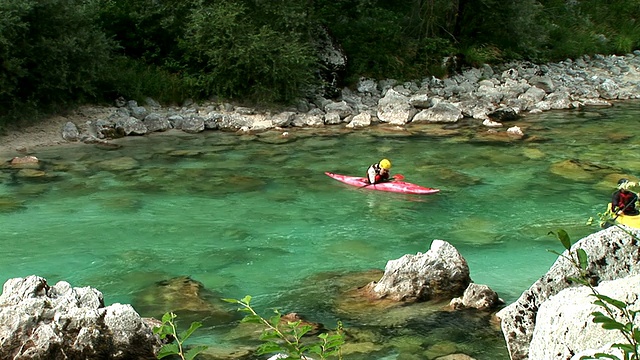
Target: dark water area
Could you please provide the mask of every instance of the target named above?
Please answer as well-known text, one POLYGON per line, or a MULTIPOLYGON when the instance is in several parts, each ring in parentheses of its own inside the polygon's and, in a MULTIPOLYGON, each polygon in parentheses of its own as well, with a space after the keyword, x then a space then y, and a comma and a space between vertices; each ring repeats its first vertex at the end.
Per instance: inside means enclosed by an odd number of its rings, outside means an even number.
POLYGON ((90 286, 103 292, 106 303, 130 303, 144 316, 155 316, 176 308, 185 321, 204 320, 193 342, 209 344, 219 354, 244 353, 256 344, 256 337, 239 330, 234 306, 220 305, 219 299, 253 296, 253 304, 268 317, 274 307, 332 327, 340 320, 350 332, 347 359, 431 359, 451 353, 464 353, 477 359, 509 359, 499 326, 491 321, 491 314, 474 311, 443 311, 443 304, 422 304, 381 309, 347 299, 349 290, 378 279, 388 260, 428 250, 433 239, 445 240, 456 247, 469 264, 473 282, 489 285, 508 303, 513 302, 556 261, 548 249, 562 250, 549 232, 565 228, 574 241, 599 229, 585 222, 603 211, 619 177, 633 177, 640 169, 640 102, 623 102, 612 107, 553 112, 528 116, 510 125, 520 125, 527 137, 508 142, 477 136, 476 126, 408 125, 408 131, 371 129, 346 132, 329 129, 290 129, 287 138, 275 131, 248 136, 214 131, 197 134, 173 132, 113 141, 123 147, 107 150, 84 144, 37 149, 45 176, 3 167, 0 173, 0 259, 0 281, 36 274, 53 283, 63 280, 75 287, 90 286), (371 163, 387 157, 393 162, 392 174, 404 174, 405 181, 441 189, 439 194, 424 196, 388 193, 350 187, 324 176, 325 171, 361 176, 371 163), (187 276, 202 286, 200 296, 189 297, 193 283, 169 280, 187 276))

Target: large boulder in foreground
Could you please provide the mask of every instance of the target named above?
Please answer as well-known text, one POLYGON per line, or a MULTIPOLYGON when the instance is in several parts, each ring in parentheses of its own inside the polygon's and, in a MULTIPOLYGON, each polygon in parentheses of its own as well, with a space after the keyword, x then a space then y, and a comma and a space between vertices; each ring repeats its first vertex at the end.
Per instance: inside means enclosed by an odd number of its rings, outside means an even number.
MULTIPOLYGON (((529 349, 533 334, 537 324, 538 311, 547 300, 567 288, 575 286, 568 278, 578 276, 577 268, 564 257, 559 257, 551 267, 549 271, 524 292, 516 302, 504 308, 495 315, 500 319, 511 360, 536 359, 530 356, 529 349)), ((640 244, 632 236, 616 227, 611 227, 581 239, 572 246, 574 253, 577 248, 584 249, 588 257, 588 265, 587 269, 593 282, 613 280, 640 274, 640 269, 637 265, 640 261, 640 244)), ((640 236, 640 231, 629 229, 636 236, 640 236)), ((568 256, 566 250, 563 255, 568 256)))
MULTIPOLYGON (((529 352, 529 359, 572 359, 579 360, 582 356, 591 355, 614 343, 626 343, 627 341, 618 330, 604 330, 601 325, 593 322, 593 312, 597 311, 605 313, 603 308, 594 304, 595 297, 589 287, 583 286, 563 290, 542 304, 538 312, 536 325, 530 345, 529 352)), ((595 288, 597 292, 628 304, 629 308, 636 310, 640 308, 640 299, 637 295, 640 291, 640 274, 620 279, 604 282, 595 288)), ((619 311, 615 310, 617 321, 625 324, 628 320, 622 317, 619 311)), ((636 317, 635 322, 636 326, 640 326, 640 318, 636 317)), ((623 358, 619 353, 615 353, 618 357, 623 358)))
POLYGON ((429 251, 423 254, 419 252, 415 255, 408 254, 398 259, 388 261, 384 274, 378 282, 373 282, 367 285, 367 290, 371 297, 378 299, 384 298, 397 301, 423 301, 445 299, 450 299, 461 296, 471 282, 468 264, 455 247, 443 240, 434 240, 429 251))
POLYGON ((0 296, 0 359, 26 360, 31 359, 64 359, 68 360, 101 359, 117 360, 132 359, 156 359, 155 355, 161 344, 157 336, 153 334, 151 326, 144 321, 130 305, 116 304, 105 307, 102 294, 97 290, 89 287, 79 288, 72 288, 69 283, 62 281, 50 287, 44 278, 36 276, 30 276, 25 278, 14 278, 7 281, 0 296))

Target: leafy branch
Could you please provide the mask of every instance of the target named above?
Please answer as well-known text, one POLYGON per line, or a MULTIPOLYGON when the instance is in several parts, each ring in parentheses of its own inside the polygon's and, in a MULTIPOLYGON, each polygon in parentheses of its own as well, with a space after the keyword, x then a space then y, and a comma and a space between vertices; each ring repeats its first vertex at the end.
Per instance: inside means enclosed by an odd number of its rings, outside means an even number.
POLYGON ((323 360, 335 355, 342 360, 341 350, 342 346, 345 342, 342 325, 339 321, 338 327, 334 332, 318 334, 319 341, 302 343, 302 337, 314 328, 310 325, 302 324, 302 320, 282 322, 282 315, 278 310, 274 310, 274 315, 268 319, 261 316, 255 311, 251 305, 251 296, 247 295, 242 300, 232 299, 223 299, 223 301, 239 305, 238 311, 248 314, 242 319, 242 323, 255 323, 260 324, 265 327, 260 336, 260 340, 265 342, 257 348, 257 354, 260 355, 271 353, 284 353, 288 358, 301 359, 309 359, 305 354, 314 354, 318 356, 323 360))
POLYGON ((157 359, 161 359, 171 355, 177 355, 183 360, 192 360, 200 353, 208 348, 207 346, 196 346, 191 348, 185 352, 184 344, 187 339, 192 335, 194 331, 201 327, 203 323, 197 322, 193 322, 188 329, 178 334, 176 325, 174 320, 178 316, 172 312, 168 312, 163 315, 162 320, 162 326, 154 327, 153 332, 159 335, 160 339, 175 340, 175 341, 162 346, 157 355, 157 359))

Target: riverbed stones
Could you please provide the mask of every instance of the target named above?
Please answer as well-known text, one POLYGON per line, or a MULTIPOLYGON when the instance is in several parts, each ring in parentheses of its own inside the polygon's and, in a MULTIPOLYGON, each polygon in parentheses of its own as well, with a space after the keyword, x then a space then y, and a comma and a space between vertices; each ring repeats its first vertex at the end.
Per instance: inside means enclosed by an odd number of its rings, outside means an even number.
POLYGON ((576 159, 568 159, 552 164, 550 168, 551 173, 555 174, 568 179, 584 181, 591 181, 605 176, 616 170, 609 167, 609 166, 588 161, 576 159))
POLYGON ((67 141, 74 142, 79 140, 80 139, 80 135, 79 131, 77 127, 74 123, 69 121, 65 123, 62 129, 62 138, 67 141))
POLYGON ((9 213, 26 209, 26 206, 25 206, 23 201, 16 200, 14 197, 10 197, 0 196, 0 213, 9 213))
POLYGON ((345 126, 348 128, 353 128, 351 129, 368 127, 371 123, 371 118, 372 118, 370 114, 365 112, 366 113, 361 113, 353 117, 351 121, 345 126))
POLYGON ((444 101, 440 101, 435 105, 428 109, 422 110, 413 117, 412 121, 417 122, 444 123, 454 123, 463 118, 462 111, 458 107, 453 104, 444 101))
POLYGON ((15 168, 38 168, 40 162, 38 158, 30 155, 30 156, 15 157, 9 162, 12 167, 15 168))
POLYGON ((156 132, 161 131, 159 132, 165 131, 171 128, 171 124, 167 118, 161 114, 156 112, 152 112, 145 117, 142 122, 146 127, 148 132, 156 132))
POLYGON ((504 301, 499 298, 498 294, 487 285, 471 283, 464 292, 463 296, 451 300, 450 306, 455 309, 474 308, 480 310, 490 310, 504 304, 504 301))
POLYGON ((133 305, 142 312, 160 318, 165 313, 170 311, 179 315, 185 322, 200 321, 208 325, 225 324, 237 319, 238 315, 231 306, 221 301, 222 297, 207 289, 202 283, 187 276, 180 276, 156 282, 148 288, 144 289, 135 297, 133 305))
POLYGON ((393 89, 389 89, 383 98, 379 101, 377 109, 377 116, 380 121, 395 125, 403 125, 409 122, 415 113, 414 108, 410 105, 408 97, 393 89))

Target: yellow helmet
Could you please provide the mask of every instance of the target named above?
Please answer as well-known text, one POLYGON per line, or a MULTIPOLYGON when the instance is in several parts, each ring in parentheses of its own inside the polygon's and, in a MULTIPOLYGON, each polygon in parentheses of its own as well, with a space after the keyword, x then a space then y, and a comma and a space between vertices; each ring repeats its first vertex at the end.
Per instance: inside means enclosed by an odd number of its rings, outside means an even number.
POLYGON ((391 162, 387 159, 382 159, 379 163, 380 167, 384 169, 389 170, 391 167, 391 162))

